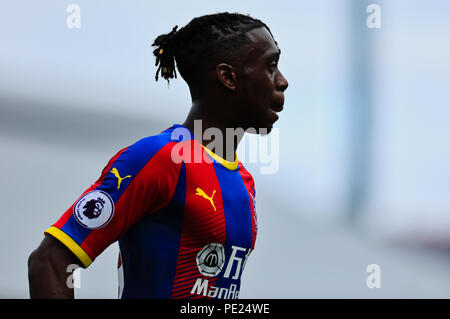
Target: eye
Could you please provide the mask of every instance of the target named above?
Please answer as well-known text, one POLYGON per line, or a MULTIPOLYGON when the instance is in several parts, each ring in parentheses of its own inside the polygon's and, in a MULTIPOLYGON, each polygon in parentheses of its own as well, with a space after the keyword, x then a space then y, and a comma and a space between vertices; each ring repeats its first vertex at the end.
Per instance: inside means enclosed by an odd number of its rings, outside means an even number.
POLYGON ((278 62, 274 62, 269 65, 269 71, 272 73, 276 71, 274 70, 276 70, 278 66, 278 62))

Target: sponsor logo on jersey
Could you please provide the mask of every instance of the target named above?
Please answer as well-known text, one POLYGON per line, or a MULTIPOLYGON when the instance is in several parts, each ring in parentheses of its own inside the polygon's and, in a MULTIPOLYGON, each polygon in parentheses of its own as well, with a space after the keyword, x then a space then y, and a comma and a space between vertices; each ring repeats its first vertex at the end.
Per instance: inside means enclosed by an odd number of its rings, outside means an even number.
POLYGON ((114 211, 114 205, 113 201, 110 196, 106 193, 98 190, 94 190, 84 195, 78 200, 74 206, 73 210, 73 214, 75 218, 79 224, 86 228, 93 229, 104 227, 111 219, 113 215, 114 211))
POLYGON ((237 299, 239 295, 239 291, 236 284, 230 284, 229 288, 212 286, 208 287, 209 281, 206 279, 198 278, 195 283, 191 291, 191 294, 195 294, 200 295, 221 299, 237 299))
POLYGON ((214 209, 215 212, 216 210, 216 208, 214 204, 213 197, 216 191, 217 190, 214 190, 211 196, 208 196, 205 191, 204 191, 199 187, 197 187, 196 190, 196 195, 200 196, 210 201, 211 204, 214 209))
POLYGON ((225 257, 224 248, 221 244, 217 243, 210 243, 202 248, 199 252, 196 257, 197 265, 200 273, 205 276, 210 276, 210 277, 218 275, 222 269, 225 261, 225 257))
POLYGON ((110 172, 115 175, 115 176, 118 180, 117 190, 118 189, 120 189, 121 184, 123 180, 127 178, 131 178, 131 175, 128 175, 122 178, 120 175, 118 170, 114 166, 110 172))
MULTIPOLYGON (((251 252, 251 248, 247 249, 242 247, 231 245, 232 250, 228 260, 226 261, 224 250, 224 247, 218 243, 211 243, 202 248, 197 255, 197 267, 202 275, 212 277, 217 276, 222 270, 225 267, 223 274, 223 278, 230 278, 234 280, 239 280, 248 258, 251 252)), ((208 286, 209 282, 208 279, 198 278, 197 279, 192 288, 190 293, 214 298, 225 299, 233 299, 238 298, 239 293, 237 284, 230 284, 229 287, 222 287, 208 286)))

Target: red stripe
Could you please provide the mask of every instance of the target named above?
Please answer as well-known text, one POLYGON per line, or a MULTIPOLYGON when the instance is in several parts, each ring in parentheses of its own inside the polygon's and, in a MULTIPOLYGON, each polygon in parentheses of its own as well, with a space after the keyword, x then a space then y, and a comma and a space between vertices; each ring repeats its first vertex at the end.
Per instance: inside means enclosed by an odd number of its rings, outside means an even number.
POLYGON ((186 266, 184 269, 181 269, 178 275, 179 275, 179 277, 175 279, 174 284, 175 285, 179 286, 179 284, 186 281, 187 280, 199 277, 199 276, 203 276, 199 273, 199 271, 196 265, 195 265, 191 268, 189 269, 188 270, 186 266))
POLYGON ((194 228, 186 230, 186 235, 191 235, 195 233, 204 232, 206 231, 212 233, 217 232, 223 230, 225 230, 226 226, 226 224, 220 221, 218 221, 213 223, 208 227, 209 226, 201 227, 197 228, 199 229, 194 228))
MULTIPOLYGON (((206 277, 201 274, 197 266, 196 256, 202 248, 211 243, 219 243, 224 245, 226 237, 225 219, 223 208, 222 196, 220 187, 213 163, 186 163, 186 191, 184 220, 180 242, 179 257, 177 262, 172 293, 172 298, 200 297, 190 293, 197 279, 200 278, 208 280, 208 286, 214 285, 217 281, 217 277, 206 277), (216 211, 211 202, 208 198, 212 198, 216 211), (199 193, 206 196, 196 195, 199 193)), ((201 151, 203 155, 207 153, 198 142, 193 142, 192 147, 197 149, 191 150, 191 154, 201 151)), ((206 298, 202 294, 200 298, 206 298)))
POLYGON ((201 235, 209 237, 220 231, 225 230, 225 225, 221 224, 217 224, 219 225, 214 225, 211 227, 205 227, 198 230, 197 232, 193 230, 186 231, 186 235, 188 236, 193 235, 197 240, 197 238, 201 238, 201 235))
POLYGON ((193 289, 192 288, 193 285, 198 278, 198 274, 197 276, 196 274, 185 278, 183 278, 183 280, 174 284, 173 291, 171 292, 179 291, 184 289, 189 286, 189 288, 193 289))
POLYGON ((200 232, 207 228, 215 227, 216 225, 221 226, 221 225, 225 225, 225 223, 223 220, 219 219, 215 218, 217 219, 212 219, 205 223, 202 223, 202 221, 200 221, 196 224, 186 224, 186 231, 191 231, 200 232))
POLYGON ((178 262, 181 263, 185 262, 186 261, 192 261, 190 260, 195 259, 196 253, 197 252, 190 254, 183 254, 183 255, 178 257, 178 262))

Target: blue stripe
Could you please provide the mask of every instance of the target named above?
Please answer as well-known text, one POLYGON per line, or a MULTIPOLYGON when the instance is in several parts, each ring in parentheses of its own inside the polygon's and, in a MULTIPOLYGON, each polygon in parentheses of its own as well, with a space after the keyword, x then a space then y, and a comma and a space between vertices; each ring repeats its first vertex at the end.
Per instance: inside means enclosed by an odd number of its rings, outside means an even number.
POLYGON ((170 203, 166 208, 143 219, 128 231, 126 234, 119 242, 124 268, 124 287, 122 298, 158 298, 167 299, 171 297, 172 287, 175 275, 184 215, 184 209, 186 190, 186 169, 183 162, 180 172, 175 192, 170 203))
POLYGON ((240 276, 234 280, 232 278, 236 272, 238 263, 236 261, 232 262, 232 266, 229 278, 225 278, 224 275, 232 253, 232 246, 238 246, 247 249, 244 251, 237 251, 235 256, 242 259, 239 271, 241 271, 245 256, 251 246, 252 240, 252 226, 250 204, 248 192, 246 187, 238 170, 231 171, 222 166, 221 164, 215 163, 214 166, 221 190, 223 202, 226 227, 226 234, 225 251, 226 261, 224 267, 220 273, 217 282, 217 286, 227 288, 232 284, 236 284, 239 291, 240 283, 240 276))
POLYGON ((79 224, 76 220, 73 214, 71 216, 61 229, 61 230, 67 234, 79 245, 83 244, 82 243, 92 230, 84 227, 79 224))
POLYGON ((171 140, 179 142, 193 139, 193 134, 189 129, 182 125, 176 124, 175 124, 164 132, 170 132, 171 136, 171 140))

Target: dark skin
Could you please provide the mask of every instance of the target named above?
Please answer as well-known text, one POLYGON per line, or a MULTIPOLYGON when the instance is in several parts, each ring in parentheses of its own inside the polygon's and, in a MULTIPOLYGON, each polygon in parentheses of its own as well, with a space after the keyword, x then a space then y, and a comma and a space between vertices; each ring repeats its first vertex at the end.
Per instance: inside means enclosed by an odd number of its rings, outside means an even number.
MULTIPOLYGON (((278 117, 276 113, 282 111, 284 102, 284 92, 288 86, 287 80, 278 69, 278 62, 280 55, 280 51, 272 36, 266 28, 262 27, 250 31, 246 34, 250 40, 250 44, 241 49, 236 60, 232 65, 225 63, 218 64, 207 72, 204 82, 208 83, 207 90, 200 90, 190 85, 192 100, 192 105, 189 113, 183 125, 194 132, 194 120, 202 120, 202 130, 204 131, 210 127, 218 128, 222 131, 224 150, 211 150, 221 157, 229 161, 234 161, 234 154, 243 135, 239 136, 234 142, 226 140, 226 128, 236 128, 240 127, 247 131, 251 128, 257 129, 264 128, 269 133, 278 117), (230 145, 232 150, 226 150, 226 145, 230 145)), ((207 147, 211 140, 203 140, 202 144, 207 147)))
POLYGON ((81 264, 78 259, 72 252, 61 243, 50 235, 46 235, 38 248, 31 253, 28 260, 28 271, 30 298, 35 299, 74 299, 74 289, 67 286, 67 279, 70 274, 66 272, 70 264, 81 264))
MULTIPOLYGON (((220 129, 223 137, 223 145, 231 145, 232 152, 224 147, 222 151, 210 149, 219 156, 229 161, 235 161, 234 155, 243 134, 231 141, 227 141, 226 128, 236 128, 240 127, 249 132, 251 128, 257 129, 264 128, 269 133, 278 117, 277 113, 283 109, 284 99, 284 92, 288 86, 288 82, 278 69, 278 62, 280 51, 273 38, 266 28, 261 27, 247 32, 250 43, 241 49, 233 63, 218 63, 207 71, 203 83, 190 85, 192 104, 190 111, 183 125, 194 132, 194 120, 202 120, 202 133, 210 127, 220 129)), ((52 236, 46 235, 40 245, 30 256, 28 260, 28 273, 31 298, 74 298, 74 289, 67 286, 67 267, 72 264, 81 264, 72 252, 52 236)), ((207 147, 211 140, 202 140, 202 144, 207 147)))

